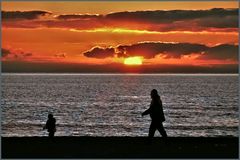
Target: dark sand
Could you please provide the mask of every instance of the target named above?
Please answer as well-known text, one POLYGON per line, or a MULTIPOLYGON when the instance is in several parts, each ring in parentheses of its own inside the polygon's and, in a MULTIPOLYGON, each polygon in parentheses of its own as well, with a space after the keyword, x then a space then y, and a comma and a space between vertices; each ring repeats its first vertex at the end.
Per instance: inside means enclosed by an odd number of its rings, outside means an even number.
POLYGON ((173 137, 165 139, 158 137, 154 138, 151 144, 149 144, 146 137, 55 137, 54 141, 52 141, 46 137, 8 137, 10 138, 2 137, 2 158, 218 158, 238 158, 238 137, 203 138, 189 138, 173 137))

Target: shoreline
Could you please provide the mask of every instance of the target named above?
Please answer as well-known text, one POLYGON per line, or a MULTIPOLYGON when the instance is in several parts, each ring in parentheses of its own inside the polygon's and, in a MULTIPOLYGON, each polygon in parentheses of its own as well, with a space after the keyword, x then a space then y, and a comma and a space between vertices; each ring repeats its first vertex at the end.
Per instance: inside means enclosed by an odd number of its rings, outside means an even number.
POLYGON ((147 137, 54 137, 54 140, 51 140, 47 137, 2 137, 2 158, 219 158, 238 158, 239 154, 239 141, 238 137, 169 137, 165 139, 160 137, 154 137, 150 144, 147 137))

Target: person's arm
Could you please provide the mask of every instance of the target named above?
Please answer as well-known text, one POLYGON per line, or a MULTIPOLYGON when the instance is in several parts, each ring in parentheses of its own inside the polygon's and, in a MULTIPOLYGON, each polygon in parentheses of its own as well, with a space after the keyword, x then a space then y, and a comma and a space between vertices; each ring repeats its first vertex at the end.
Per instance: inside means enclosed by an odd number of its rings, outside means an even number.
POLYGON ((142 113, 142 116, 150 114, 150 108, 148 109, 142 113))
POLYGON ((150 114, 152 106, 152 103, 154 102, 151 102, 149 109, 148 109, 142 113, 142 116, 150 114))

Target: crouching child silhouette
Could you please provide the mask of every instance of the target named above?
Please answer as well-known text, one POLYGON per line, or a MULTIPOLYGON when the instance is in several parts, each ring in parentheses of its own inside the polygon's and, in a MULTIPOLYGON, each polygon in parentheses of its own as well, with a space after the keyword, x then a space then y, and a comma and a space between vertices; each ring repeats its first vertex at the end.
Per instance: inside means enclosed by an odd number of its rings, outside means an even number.
POLYGON ((154 135, 156 130, 158 130, 162 136, 163 137, 167 137, 167 134, 164 128, 162 123, 165 121, 165 118, 162 106, 162 102, 158 93, 156 89, 153 89, 151 92, 151 96, 152 100, 150 106, 150 108, 143 112, 142 115, 142 116, 150 114, 151 120, 152 120, 151 123, 149 130, 149 135, 148 135, 150 142, 154 135))
POLYGON ((48 118, 48 119, 45 126, 44 125, 43 129, 47 129, 47 130, 49 133, 49 138, 53 139, 51 138, 53 138, 56 131, 56 120, 51 113, 50 115, 49 113, 48 118))

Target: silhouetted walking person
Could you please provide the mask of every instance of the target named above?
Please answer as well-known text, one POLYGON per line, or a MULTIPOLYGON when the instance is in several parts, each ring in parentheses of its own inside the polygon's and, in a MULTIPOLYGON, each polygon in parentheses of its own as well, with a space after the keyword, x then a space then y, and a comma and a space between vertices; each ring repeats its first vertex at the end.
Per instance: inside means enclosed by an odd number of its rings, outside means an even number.
POLYGON ((165 120, 165 118, 162 106, 162 102, 158 93, 156 89, 153 89, 151 92, 151 96, 152 100, 150 106, 150 108, 143 112, 142 115, 143 116, 149 114, 152 120, 149 130, 149 138, 155 137, 154 136, 156 129, 159 131, 162 136, 163 137, 167 137, 167 134, 163 126, 162 122, 166 121, 165 120))
POLYGON ((47 129, 47 130, 49 133, 49 137, 52 138, 53 138, 56 131, 56 119, 52 116, 54 115, 50 114, 48 115, 48 119, 46 123, 46 124, 43 129, 47 129))

